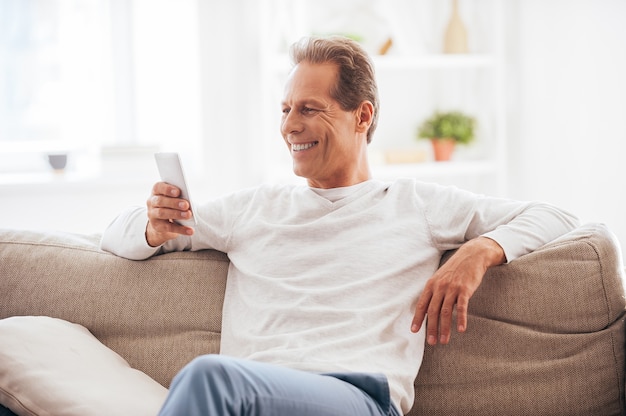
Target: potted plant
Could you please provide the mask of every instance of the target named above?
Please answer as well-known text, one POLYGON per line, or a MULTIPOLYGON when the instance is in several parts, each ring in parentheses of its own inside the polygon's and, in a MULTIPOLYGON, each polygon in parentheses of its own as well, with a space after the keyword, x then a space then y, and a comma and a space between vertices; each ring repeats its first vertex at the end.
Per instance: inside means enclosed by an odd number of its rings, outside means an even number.
POLYGON ((418 133, 418 138, 423 138, 430 139, 433 145, 434 155, 436 161, 443 161, 450 160, 456 143, 467 144, 474 140, 474 130, 476 122, 474 118, 458 111, 444 112, 436 111, 432 116, 427 119, 419 126, 418 133))

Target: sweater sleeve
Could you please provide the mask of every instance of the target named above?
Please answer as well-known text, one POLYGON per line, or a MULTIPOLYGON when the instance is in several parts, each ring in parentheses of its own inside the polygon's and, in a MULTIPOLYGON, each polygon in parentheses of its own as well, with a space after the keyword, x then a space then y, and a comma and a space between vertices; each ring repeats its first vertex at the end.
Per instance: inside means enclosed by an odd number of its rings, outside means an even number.
POLYGON ((465 242, 480 236, 485 236, 495 241, 503 248, 508 262, 533 251, 549 242, 574 229, 579 225, 578 219, 570 213, 549 204, 540 202, 524 202, 475 194, 452 187, 418 185, 417 193, 422 201, 426 218, 435 245, 444 251, 457 248, 465 242))
POLYGON ((503 248, 508 262, 531 252, 557 238, 571 231, 579 225, 579 220, 571 214, 551 205, 543 203, 533 203, 525 206, 523 210, 507 223, 499 226, 494 230, 484 234, 484 236, 493 239, 503 248))
POLYGON ((178 251, 213 249, 228 252, 230 238, 236 221, 240 214, 250 205, 250 201, 255 193, 252 188, 209 201, 196 207, 195 215, 198 223, 195 227, 193 236, 180 235, 176 238, 168 241, 159 247, 151 247, 147 242, 145 235, 148 220, 146 207, 133 207, 122 212, 107 228, 104 232, 101 241, 101 249, 122 257, 134 260, 142 260, 160 254, 178 251))
POLYGON ((139 207, 132 207, 120 213, 107 228, 103 233, 100 245, 101 249, 116 255, 133 260, 141 260, 146 259, 156 254, 160 251, 160 247, 152 247, 148 244, 145 235, 146 227, 148 221, 145 208, 139 207))

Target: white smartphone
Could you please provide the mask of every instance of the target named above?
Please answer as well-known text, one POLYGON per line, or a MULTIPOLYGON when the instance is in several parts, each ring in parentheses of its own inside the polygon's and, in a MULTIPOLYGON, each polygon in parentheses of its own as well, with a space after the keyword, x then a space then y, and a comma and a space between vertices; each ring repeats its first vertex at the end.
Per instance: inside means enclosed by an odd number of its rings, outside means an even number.
POLYGON ((178 153, 155 153, 155 158, 160 176, 162 181, 175 186, 181 190, 180 198, 184 199, 188 201, 193 215, 191 219, 187 220, 175 220, 179 224, 191 227, 197 225, 196 212, 187 185, 180 157, 178 153))

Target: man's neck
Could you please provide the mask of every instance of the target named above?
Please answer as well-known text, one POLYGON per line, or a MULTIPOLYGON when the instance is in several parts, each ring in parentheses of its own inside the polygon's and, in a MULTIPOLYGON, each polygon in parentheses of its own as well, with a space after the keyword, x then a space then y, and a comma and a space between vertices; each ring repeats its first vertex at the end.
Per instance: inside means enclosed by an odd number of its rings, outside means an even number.
POLYGON ((371 173, 367 156, 364 154, 358 160, 356 164, 340 174, 335 175, 327 178, 307 178, 308 185, 313 188, 326 189, 346 187, 358 184, 372 179, 371 173))

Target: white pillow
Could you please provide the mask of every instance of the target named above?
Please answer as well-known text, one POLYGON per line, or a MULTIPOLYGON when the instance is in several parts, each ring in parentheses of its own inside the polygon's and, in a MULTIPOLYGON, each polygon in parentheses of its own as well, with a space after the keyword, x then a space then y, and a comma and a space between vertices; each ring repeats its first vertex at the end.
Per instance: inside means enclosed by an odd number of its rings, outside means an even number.
POLYGON ((13 317, 0 320, 0 403, 19 415, 126 416, 155 416, 166 398, 167 390, 144 373, 134 369, 120 356, 98 341, 85 327, 59 319, 46 317, 13 317))

